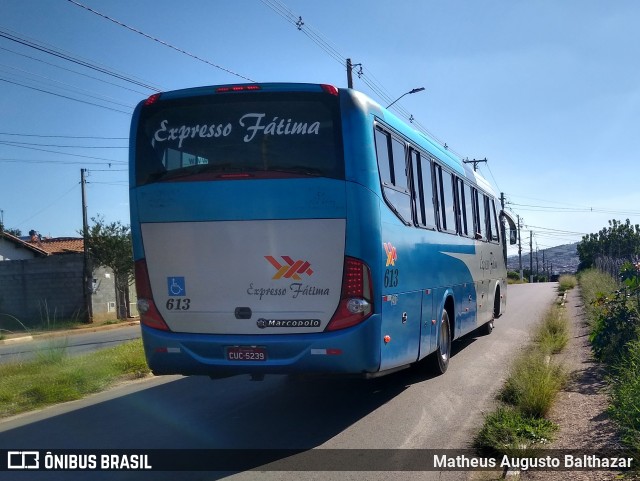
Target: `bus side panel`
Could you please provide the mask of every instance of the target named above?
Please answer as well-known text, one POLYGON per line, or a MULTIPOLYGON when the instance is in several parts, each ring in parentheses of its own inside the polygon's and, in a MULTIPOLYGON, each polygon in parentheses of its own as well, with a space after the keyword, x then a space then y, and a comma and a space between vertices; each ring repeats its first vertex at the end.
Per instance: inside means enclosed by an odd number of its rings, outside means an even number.
POLYGON ((435 322, 433 322, 436 318, 433 305, 434 294, 432 289, 426 289, 423 291, 422 302, 421 323, 420 338, 419 359, 421 359, 435 351, 436 347, 434 334, 435 330, 435 322))
POLYGON ((454 293, 454 297, 456 301, 455 309, 456 313, 456 328, 455 339, 469 332, 473 331, 476 327, 477 304, 476 303, 476 291, 474 282, 470 281, 459 284, 453 287, 454 293))
POLYGON ((380 371, 412 363, 416 361, 418 357, 421 327, 422 291, 387 295, 382 303, 382 329, 383 343, 381 347, 381 362, 380 371))

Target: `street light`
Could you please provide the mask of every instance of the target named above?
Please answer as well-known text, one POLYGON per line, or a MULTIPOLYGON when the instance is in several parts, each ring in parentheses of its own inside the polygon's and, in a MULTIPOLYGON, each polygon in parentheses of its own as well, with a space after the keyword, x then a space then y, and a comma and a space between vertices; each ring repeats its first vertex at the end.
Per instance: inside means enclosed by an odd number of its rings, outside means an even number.
POLYGON ((407 95, 416 93, 425 90, 424 86, 419 88, 415 88, 410 91, 407 92, 402 95, 386 107, 389 108, 398 101, 402 98, 407 95))

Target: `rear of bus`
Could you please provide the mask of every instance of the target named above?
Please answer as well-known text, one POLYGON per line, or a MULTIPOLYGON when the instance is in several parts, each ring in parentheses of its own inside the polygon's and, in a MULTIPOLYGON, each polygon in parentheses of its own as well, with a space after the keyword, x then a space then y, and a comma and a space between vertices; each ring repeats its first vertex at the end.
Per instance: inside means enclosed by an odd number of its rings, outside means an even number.
POLYGON ((347 253, 348 230, 361 228, 348 218, 348 199, 359 197, 352 189, 363 189, 346 181, 340 94, 334 87, 308 84, 255 84, 196 88, 154 95, 138 106, 133 117, 131 136, 131 218, 138 299, 144 347, 150 368, 157 374, 204 374, 214 377, 245 373, 365 373, 378 371, 381 353, 374 343, 379 336, 375 320, 370 266, 354 253, 347 253))

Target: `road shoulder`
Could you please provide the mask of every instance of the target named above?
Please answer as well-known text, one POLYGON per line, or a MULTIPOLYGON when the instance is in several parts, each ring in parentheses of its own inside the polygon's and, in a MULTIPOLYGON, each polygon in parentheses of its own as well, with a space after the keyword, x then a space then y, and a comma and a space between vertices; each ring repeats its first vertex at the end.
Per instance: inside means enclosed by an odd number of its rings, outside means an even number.
MULTIPOLYGON (((567 385, 559 394, 549 416, 552 421, 558 424, 560 428, 554 441, 548 448, 552 449, 584 449, 590 452, 622 448, 614 423, 606 412, 609 404, 604 366, 594 360, 588 338, 588 329, 583 307, 583 302, 579 289, 575 288, 568 293, 566 307, 572 330, 569 343, 560 358, 570 376, 567 385)), ((545 481, 566 480, 569 473, 572 480, 598 481, 619 479, 620 472, 590 470, 568 472, 533 471, 525 472, 522 479, 526 480, 545 481)))

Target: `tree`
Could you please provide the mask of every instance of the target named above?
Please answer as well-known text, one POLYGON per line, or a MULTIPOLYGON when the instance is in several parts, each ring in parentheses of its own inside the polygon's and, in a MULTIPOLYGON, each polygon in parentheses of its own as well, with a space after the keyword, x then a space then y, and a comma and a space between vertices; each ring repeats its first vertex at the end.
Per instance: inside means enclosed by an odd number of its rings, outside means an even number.
POLYGON ((617 220, 609 220, 609 226, 602 229, 596 234, 590 234, 583 237, 582 241, 578 244, 577 249, 580 260, 579 270, 592 267, 598 257, 605 257, 613 259, 626 260, 634 260, 640 253, 640 225, 636 224, 633 226, 628 218, 625 223, 617 220))
POLYGON ((119 222, 106 223, 102 216, 90 218, 93 224, 88 228, 85 240, 90 255, 95 264, 111 268, 114 274, 116 290, 118 319, 124 319, 127 315, 128 293, 134 278, 134 268, 130 227, 119 222))
POLYGON ((12 228, 5 228, 1 221, 0 223, 0 232, 5 232, 10 234, 16 237, 18 237, 22 236, 22 233, 20 229, 12 228))

